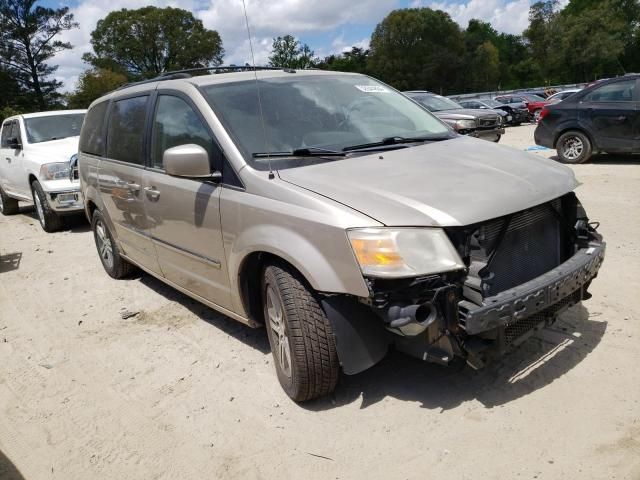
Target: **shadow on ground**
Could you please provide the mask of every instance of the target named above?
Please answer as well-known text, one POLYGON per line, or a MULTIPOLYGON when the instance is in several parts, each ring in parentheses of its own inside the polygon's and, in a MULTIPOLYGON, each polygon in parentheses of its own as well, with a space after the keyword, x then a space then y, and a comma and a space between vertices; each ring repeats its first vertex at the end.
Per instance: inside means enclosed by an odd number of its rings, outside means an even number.
POLYGON ((0 254, 0 273, 8 272, 19 268, 22 257, 22 252, 13 252, 15 253, 0 254))
MULTIPOLYGON (((68 231, 72 233, 81 233, 90 231, 90 226, 83 212, 76 213, 78 214, 65 215, 63 218, 63 226, 62 231, 68 231)), ((31 205, 24 206, 21 206, 18 213, 32 220, 34 225, 38 225, 39 223, 38 217, 35 208, 31 205)))
MULTIPOLYGON (((363 409, 388 397, 420 403, 423 408, 448 410, 474 398, 487 407, 502 405, 527 395, 550 384, 578 365, 600 342, 607 328, 607 322, 596 320, 598 313, 590 315, 587 309, 580 304, 564 312, 552 327, 538 332, 508 355, 476 372, 461 361, 445 367, 423 362, 397 352, 391 352, 379 364, 360 374, 353 376, 342 375, 334 396, 302 404, 303 408, 313 411, 328 410, 360 400, 363 409)), ((269 353, 270 347, 264 329, 252 329, 205 306, 148 275, 142 274, 140 281, 169 300, 179 303, 189 309, 194 315, 264 354, 269 353)))
MULTIPOLYGON (((590 164, 599 165, 640 165, 640 155, 636 155, 630 154, 626 155, 622 154, 595 154, 584 164, 586 165, 590 164)), ((560 161, 558 156, 556 155, 549 157, 549 158, 556 161, 560 161)))
POLYGON ((20 472, 14 464, 6 457, 2 451, 0 451, 0 479, 5 480, 24 480, 24 478, 20 472))
POLYGON ((169 286, 152 276, 143 273, 139 275, 141 283, 163 296, 168 300, 179 303, 200 319, 221 330, 227 334, 265 354, 270 353, 270 348, 265 330, 261 328, 255 329, 249 327, 216 311, 169 286))

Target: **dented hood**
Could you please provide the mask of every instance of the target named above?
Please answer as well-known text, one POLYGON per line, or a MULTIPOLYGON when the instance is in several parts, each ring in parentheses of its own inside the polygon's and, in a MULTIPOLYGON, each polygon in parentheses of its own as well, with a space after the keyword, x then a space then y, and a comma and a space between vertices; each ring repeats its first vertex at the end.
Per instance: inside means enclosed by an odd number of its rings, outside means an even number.
POLYGON ((454 139, 390 151, 383 151, 364 156, 348 158, 311 166, 280 170, 279 175, 281 179, 329 198, 354 209, 388 226, 462 226, 498 217, 549 201, 573 190, 578 185, 572 170, 551 160, 487 141, 462 136, 454 139))

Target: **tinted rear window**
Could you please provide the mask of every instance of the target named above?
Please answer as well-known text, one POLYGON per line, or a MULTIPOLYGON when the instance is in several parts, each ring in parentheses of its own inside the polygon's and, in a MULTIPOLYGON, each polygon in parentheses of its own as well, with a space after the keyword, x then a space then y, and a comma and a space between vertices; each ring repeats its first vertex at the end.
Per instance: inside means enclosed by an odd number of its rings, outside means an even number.
POLYGON ((79 149, 82 152, 102 156, 104 155, 104 121, 108 102, 103 102, 94 106, 87 112, 82 129, 80 138, 79 149))
POLYGON ((2 126, 1 139, 1 143, 0 147, 3 148, 8 148, 8 141, 11 136, 12 125, 12 121, 6 121, 2 126))
POLYGON ((121 100, 113 102, 109 122, 107 138, 107 157, 113 159, 140 165, 144 164, 143 151, 143 136, 145 125, 146 111, 148 96, 141 96, 121 100))

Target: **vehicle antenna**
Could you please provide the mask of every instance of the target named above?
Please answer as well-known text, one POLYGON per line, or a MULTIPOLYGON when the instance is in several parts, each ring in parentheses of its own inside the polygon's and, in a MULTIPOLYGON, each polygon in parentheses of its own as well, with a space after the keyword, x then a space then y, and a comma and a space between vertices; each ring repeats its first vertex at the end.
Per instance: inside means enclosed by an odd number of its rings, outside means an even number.
POLYGON ((255 61, 254 51, 252 43, 252 38, 248 18, 245 0, 242 0, 245 20, 251 54, 252 64, 255 78, 257 98, 259 107, 259 111, 265 146, 265 152, 267 152, 267 158, 269 170, 269 179, 273 179, 275 177, 272 169, 270 152, 266 130, 261 99, 260 88, 255 61))

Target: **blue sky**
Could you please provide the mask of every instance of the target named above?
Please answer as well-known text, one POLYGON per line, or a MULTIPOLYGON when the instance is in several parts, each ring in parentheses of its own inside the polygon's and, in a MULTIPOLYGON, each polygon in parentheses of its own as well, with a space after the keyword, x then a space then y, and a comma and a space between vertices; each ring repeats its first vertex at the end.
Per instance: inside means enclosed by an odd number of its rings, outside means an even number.
MULTIPOLYGON (((256 56, 256 63, 265 63, 269 54, 272 38, 281 35, 292 34, 310 46, 320 57, 333 53, 338 53, 354 45, 366 47, 374 27, 393 9, 423 6, 445 10, 463 27, 470 18, 479 18, 492 23, 497 30, 512 33, 520 33, 527 25, 528 8, 532 0, 246 0, 256 56)), ((217 30, 221 35, 226 53, 224 62, 240 64, 251 60, 241 0, 71 0, 65 3, 58 0, 43 0, 40 4, 53 7, 69 5, 81 27, 65 33, 62 39, 72 43, 74 49, 60 54, 51 62, 60 65, 55 76, 64 83, 64 91, 73 90, 79 74, 88 67, 81 61, 82 54, 90 50, 90 34, 97 22, 111 11, 123 8, 138 8, 148 5, 179 7, 193 12, 209 28, 217 30)))

